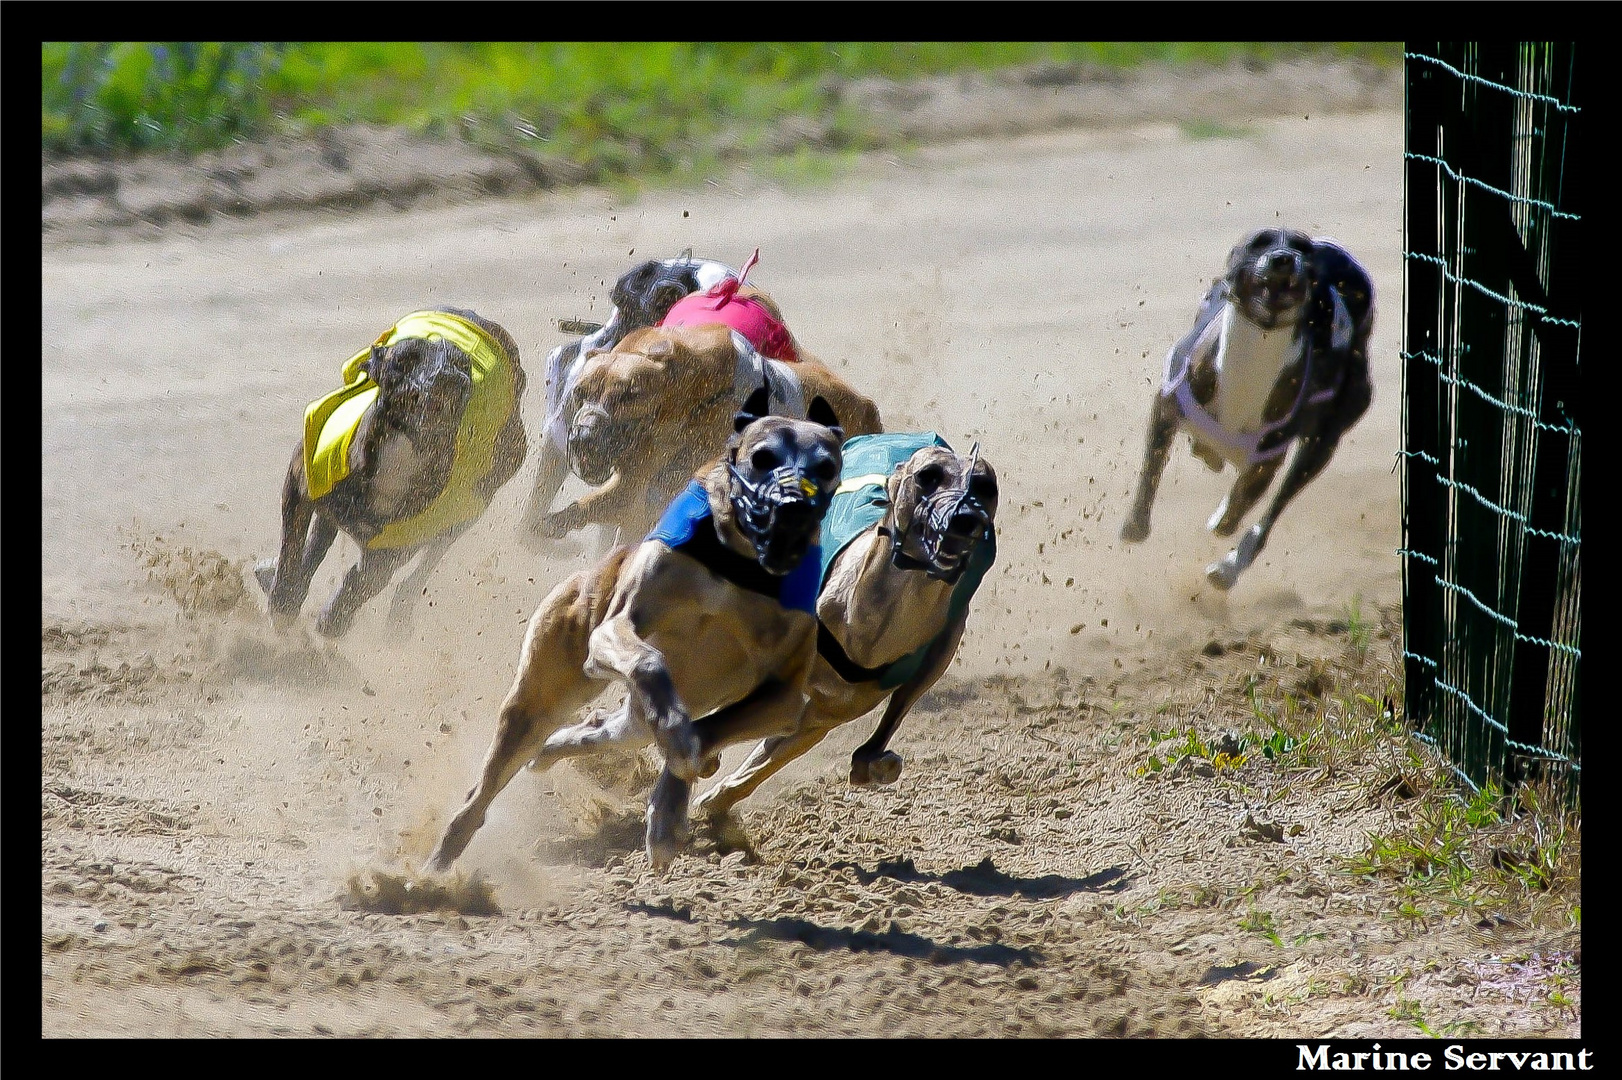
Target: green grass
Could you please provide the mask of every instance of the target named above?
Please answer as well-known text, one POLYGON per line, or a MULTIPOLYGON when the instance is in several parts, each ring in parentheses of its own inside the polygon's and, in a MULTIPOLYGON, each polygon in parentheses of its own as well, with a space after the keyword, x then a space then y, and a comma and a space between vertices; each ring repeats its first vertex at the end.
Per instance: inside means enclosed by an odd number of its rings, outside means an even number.
MULTIPOLYGON (((61 152, 203 151, 270 134, 307 133, 335 124, 369 122, 458 137, 485 147, 519 150, 569 162, 586 178, 679 176, 707 171, 718 160, 777 156, 809 141, 819 152, 871 149, 885 137, 840 91, 849 80, 875 76, 894 79, 1045 64, 1124 69, 1147 63, 1184 64, 1265 63, 1309 54, 1359 58, 1387 66, 1402 62, 1395 43, 975 43, 971 42, 739 43, 79 43, 49 42, 42 44, 42 147, 61 152), (779 132, 791 117, 800 136, 785 141, 779 132)), ((786 166, 793 173, 814 175, 815 168, 803 162, 786 166)))

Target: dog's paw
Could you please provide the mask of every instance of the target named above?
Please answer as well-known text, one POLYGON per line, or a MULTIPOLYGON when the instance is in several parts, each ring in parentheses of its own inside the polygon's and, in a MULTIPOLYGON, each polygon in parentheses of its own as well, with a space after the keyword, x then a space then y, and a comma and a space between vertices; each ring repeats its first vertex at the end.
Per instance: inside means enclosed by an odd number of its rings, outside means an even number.
POLYGON ((583 514, 571 506, 559 511, 549 513, 542 518, 536 533, 541 541, 554 541, 566 538, 569 534, 582 528, 588 524, 583 514))
POLYGON ((260 561, 253 566, 253 573, 255 578, 268 597, 271 593, 274 585, 278 562, 274 557, 260 561))
POLYGON ((1226 591, 1232 588, 1236 584, 1239 572, 1231 555, 1210 564, 1206 569, 1205 574, 1207 581, 1219 590, 1226 591))
POLYGON ((1150 523, 1147 517, 1132 516, 1123 523, 1120 533, 1120 539, 1126 543, 1137 543, 1146 540, 1151 532, 1150 523))
POLYGON ((876 755, 870 756, 853 754, 851 763, 850 782, 853 786, 887 785, 896 782, 902 771, 903 759, 893 751, 886 750, 876 755))
POLYGON ((673 775, 668 768, 660 776, 649 796, 645 821, 645 850, 651 866, 658 872, 668 868, 691 837, 688 816, 690 786, 688 782, 673 775))

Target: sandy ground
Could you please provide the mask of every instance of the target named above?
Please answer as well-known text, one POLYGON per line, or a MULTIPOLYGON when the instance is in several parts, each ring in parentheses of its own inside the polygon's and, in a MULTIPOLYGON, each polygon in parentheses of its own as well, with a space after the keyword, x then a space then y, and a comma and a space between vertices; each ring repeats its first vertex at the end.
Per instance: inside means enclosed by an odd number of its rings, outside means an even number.
POLYGON ((1167 122, 972 141, 866 158, 825 183, 787 187, 742 173, 695 190, 620 196, 590 189, 446 206, 291 213, 46 242, 42 265, 42 1025, 45 1035, 872 1035, 1393 1036, 1440 1033, 1577 1035, 1578 1011, 1548 1003, 1551 985, 1580 1002, 1572 945, 1518 925, 1399 920, 1383 887, 1346 876, 1339 864, 1403 811, 1341 778, 1289 783, 1260 758, 1232 773, 1138 776, 1161 731, 1255 727, 1241 690, 1248 675, 1295 686, 1302 669, 1357 670, 1348 615, 1373 626, 1368 661, 1390 656, 1398 608, 1402 116, 1392 110, 1238 118, 1218 131, 1167 122), (758 245, 757 279, 778 298, 799 338, 877 400, 891 429, 933 428, 960 448, 977 439, 1001 474, 1000 559, 978 597, 958 662, 894 740, 907 769, 891 789, 848 789, 844 764, 867 725, 850 724, 741 808, 754 850, 724 854, 702 842, 663 876, 646 867, 635 792, 568 765, 514 780, 462 861, 487 881, 499 913, 378 914, 352 904, 354 885, 419 866, 473 777, 514 670, 522 626, 547 588, 588 558, 597 537, 531 556, 514 539, 528 468, 443 563, 405 644, 386 640, 377 603, 339 645, 318 641, 308 623, 356 549, 340 539, 295 633, 273 635, 241 570, 277 546, 279 488, 305 403, 327 391, 341 362, 407 310, 442 303, 470 306, 512 330, 532 378, 524 416, 537 429, 541 364, 561 318, 601 317, 608 283, 633 260, 687 248, 738 264, 758 245), (1367 262, 1379 291, 1372 408, 1231 595, 1205 587, 1200 570, 1228 547, 1202 529, 1228 484, 1180 449, 1166 472, 1150 541, 1126 550, 1117 540, 1163 355, 1241 233, 1274 222, 1336 237, 1367 262))

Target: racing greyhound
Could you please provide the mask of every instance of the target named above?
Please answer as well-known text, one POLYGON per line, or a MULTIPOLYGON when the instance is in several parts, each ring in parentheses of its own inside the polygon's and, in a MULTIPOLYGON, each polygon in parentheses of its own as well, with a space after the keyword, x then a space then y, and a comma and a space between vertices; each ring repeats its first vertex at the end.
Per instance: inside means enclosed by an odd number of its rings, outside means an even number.
POLYGON ((792 732, 801 715, 816 638, 815 605, 820 525, 839 479, 843 433, 831 408, 820 398, 813 400, 806 421, 766 414, 770 394, 764 385, 745 402, 725 451, 670 506, 653 531, 639 544, 615 547, 597 565, 566 578, 542 601, 527 630, 516 679, 504 702, 478 782, 440 840, 429 865, 443 871, 465 850, 493 800, 523 765, 565 735, 573 736, 573 754, 657 741, 666 765, 648 803, 646 849, 652 866, 670 864, 686 838, 689 782, 717 770, 720 751, 730 743, 792 732), (625 681, 629 694, 618 712, 564 728, 602 688, 601 679, 625 681))
POLYGON ((1338 243, 1290 229, 1270 228, 1251 233, 1231 250, 1225 274, 1208 288, 1191 331, 1171 348, 1151 413, 1145 453, 1134 503, 1120 534, 1125 543, 1148 538, 1152 505, 1171 445, 1179 428, 1191 434, 1194 453, 1215 472, 1231 463, 1239 472, 1235 483, 1206 526, 1218 536, 1230 536, 1264 493, 1293 445, 1294 455, 1269 508, 1225 557, 1207 567, 1206 578, 1220 590, 1230 589, 1263 548, 1284 507, 1328 464, 1341 438, 1365 414, 1372 397, 1367 351, 1374 320, 1374 288, 1366 269, 1338 243))

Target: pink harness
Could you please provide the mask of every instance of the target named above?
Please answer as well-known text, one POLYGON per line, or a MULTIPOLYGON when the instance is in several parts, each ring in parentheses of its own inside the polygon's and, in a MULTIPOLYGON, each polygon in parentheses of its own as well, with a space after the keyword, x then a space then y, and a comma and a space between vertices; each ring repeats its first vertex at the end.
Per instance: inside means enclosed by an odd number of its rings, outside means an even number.
MULTIPOLYGON (((1243 458, 1242 469, 1284 455, 1293 440, 1288 434, 1266 450, 1260 448, 1263 441, 1291 431, 1297 422, 1304 407, 1320 405, 1334 399, 1345 376, 1342 370, 1332 385, 1309 396, 1308 390, 1313 374, 1314 350, 1310 338, 1305 344, 1306 354, 1297 397, 1288 414, 1253 433, 1234 432, 1226 428, 1208 411, 1195 400, 1189 377, 1189 355, 1175 347, 1168 353, 1160 395, 1175 394, 1181 417, 1207 440, 1243 458)), ((1350 320, 1337 293, 1334 297, 1334 339, 1349 338, 1351 330, 1350 320)))
POLYGON ((660 324, 664 326, 694 326, 719 323, 741 332, 765 358, 797 363, 800 358, 787 326, 774 317, 758 298, 736 295, 750 269, 758 260, 758 247, 746 263, 737 278, 727 277, 704 292, 690 294, 674 304, 660 324))

